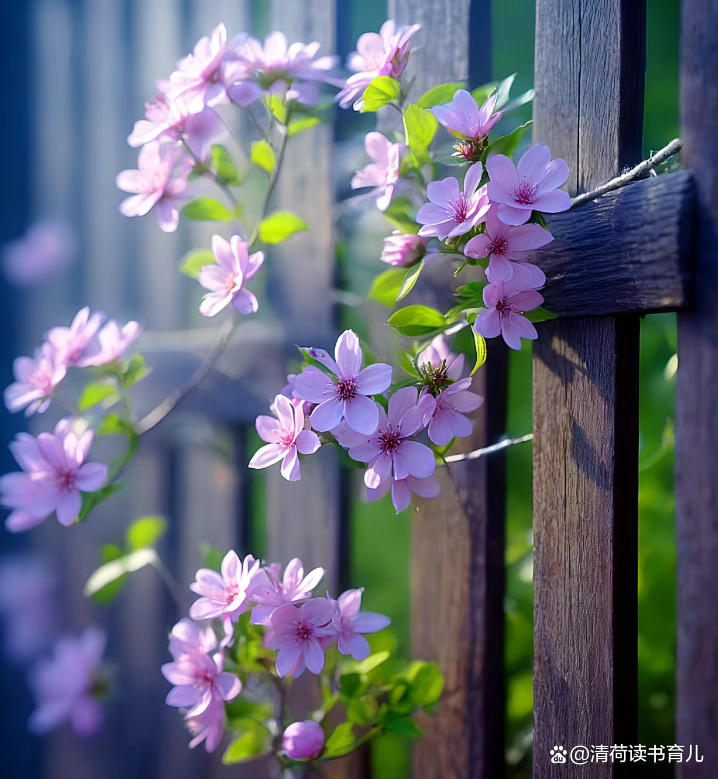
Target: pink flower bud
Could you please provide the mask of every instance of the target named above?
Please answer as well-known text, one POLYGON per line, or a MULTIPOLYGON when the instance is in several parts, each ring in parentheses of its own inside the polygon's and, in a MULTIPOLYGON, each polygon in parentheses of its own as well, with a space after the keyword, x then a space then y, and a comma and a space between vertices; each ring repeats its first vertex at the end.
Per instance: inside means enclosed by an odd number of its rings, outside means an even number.
POLYGON ((291 758, 295 760, 312 760, 319 756, 324 747, 325 739, 322 727, 314 721, 308 720, 290 724, 284 731, 282 742, 283 751, 291 758))
POLYGON ((395 267, 408 268, 419 262, 426 253, 426 239, 420 236, 411 234, 404 234, 399 231, 395 231, 385 239, 381 257, 381 261, 395 267))

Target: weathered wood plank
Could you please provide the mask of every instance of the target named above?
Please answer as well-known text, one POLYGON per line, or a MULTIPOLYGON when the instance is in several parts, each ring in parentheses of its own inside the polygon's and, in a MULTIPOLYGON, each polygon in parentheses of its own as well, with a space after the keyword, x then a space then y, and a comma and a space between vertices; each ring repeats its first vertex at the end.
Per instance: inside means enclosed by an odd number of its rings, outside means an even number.
POLYGON ((718 588, 715 565, 718 550, 718 460, 715 455, 718 438, 718 406, 716 390, 718 379, 718 158, 714 141, 718 132, 718 85, 714 77, 718 69, 718 0, 683 0, 681 95, 682 135, 685 139, 683 162, 694 170, 696 189, 696 310, 678 316, 679 368, 677 390, 677 444, 678 656, 677 744, 698 745, 705 761, 679 763, 678 774, 682 779, 704 779, 717 776, 718 751, 718 623, 715 617, 718 588))
POLYGON ((558 316, 602 315, 624 313, 645 313, 686 308, 691 305, 693 297, 692 229, 693 187, 691 171, 686 170, 643 180, 562 214, 552 215, 546 220, 556 240, 540 251, 535 260, 548 276, 544 294, 547 308, 558 316))
MULTIPOLYGON (((412 643, 415 656, 438 662, 447 682, 444 700, 413 752, 413 775, 419 779, 487 779, 502 775, 504 768, 503 595, 504 587, 504 462, 501 456, 453 465, 436 473, 442 486, 442 500, 417 501, 412 526, 412 643)), ((389 3, 389 15, 402 23, 422 23, 410 64, 410 77, 417 75, 412 94, 414 99, 436 84, 469 76, 470 42, 481 39, 483 58, 473 58, 472 87, 489 80, 490 49, 487 37, 479 32, 490 18, 490 3, 478 1, 427 2, 423 0, 395 0, 389 3)), ((504 433, 507 365, 503 344, 491 343, 488 362, 476 377, 476 390, 486 398, 482 407, 473 414, 474 435, 461 442, 467 450, 494 443, 504 433)), ((449 296, 453 279, 444 273, 432 278, 434 297, 449 296)), ((432 302, 446 307, 447 299, 432 302)))
MULTIPOLYGON (((534 777, 541 779, 563 776, 566 766, 551 763, 550 750, 555 746, 634 743, 636 702, 636 598, 638 355, 639 327, 637 317, 580 318, 545 323, 534 348, 534 536, 535 552, 534 777)), ((537 0, 535 138, 550 145, 554 156, 566 158, 572 173, 568 188, 572 194, 592 188, 616 174, 622 166, 640 160, 644 70, 645 2, 616 0, 537 0)), ((618 776, 620 764, 588 763, 581 774, 592 779, 618 776)), ((558 281, 555 286, 556 301, 563 295, 558 281)))

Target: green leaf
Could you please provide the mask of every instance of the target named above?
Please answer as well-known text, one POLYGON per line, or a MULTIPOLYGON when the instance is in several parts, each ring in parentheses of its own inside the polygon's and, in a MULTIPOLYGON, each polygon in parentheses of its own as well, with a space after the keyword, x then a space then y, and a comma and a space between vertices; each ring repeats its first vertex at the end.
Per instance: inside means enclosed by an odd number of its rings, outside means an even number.
POLYGON ((334 758, 343 756, 349 754, 353 749, 355 743, 354 728, 354 724, 349 722, 339 724, 326 742, 325 751, 323 757, 328 758, 334 758))
POLYGON ((123 550, 117 544, 104 544, 101 548, 101 559, 103 563, 106 563, 121 558, 124 554, 123 550))
POLYGON ((401 92, 401 84, 396 80, 387 76, 377 76, 371 83, 364 92, 362 112, 374 112, 388 104, 399 99, 401 92))
POLYGON ((246 762, 267 753, 270 749, 270 734, 265 726, 253 719, 243 718, 233 723, 234 728, 241 733, 227 748, 222 758, 222 763, 227 765, 246 762))
POLYGON ((405 275, 405 270, 401 268, 393 268, 382 273, 375 278, 369 291, 367 296, 368 298, 388 307, 394 307, 396 301, 402 286, 405 275))
POLYGON ((416 166, 420 167, 431 161, 428 153, 428 149, 439 125, 438 121, 430 112, 411 103, 404 110, 404 122, 406 138, 406 142, 411 151, 412 158, 416 166))
POLYGON ((534 89, 530 89, 507 103, 503 109, 504 113, 509 112, 521 106, 533 101, 535 94, 534 89))
POLYGON ((480 107, 496 89, 498 85, 498 82, 490 82, 471 91, 471 95, 476 101, 480 107))
POLYGON ((138 549, 154 547, 159 539, 165 534, 168 526, 167 521, 164 517, 159 516, 143 517, 135 522, 127 529, 126 538, 128 545, 131 549, 138 549))
POLYGON ((498 110, 507 104, 509 98, 509 94, 517 74, 515 73, 499 82, 496 87, 497 98, 495 106, 495 110, 498 110))
POLYGON ((511 157, 519 146, 527 130, 532 124, 531 119, 508 134, 497 139, 490 143, 483 155, 484 161, 495 154, 502 154, 511 157))
POLYGON ((393 314, 387 322, 401 335, 412 337, 422 337, 443 330, 447 324, 445 315, 436 310, 422 305, 414 305, 400 309, 393 314))
POLYGON ((472 327, 471 330, 474 336, 476 355, 476 360, 471 373, 472 377, 477 370, 477 369, 485 363, 487 358, 487 347, 485 338, 472 327))
POLYGON ((241 720, 246 719, 250 719, 260 722, 264 722, 272 717, 273 707, 271 701, 257 702, 248 699, 245 695, 241 695, 225 705, 228 719, 230 720, 230 728, 234 730, 241 727, 241 720))
POLYGON ((190 278, 195 279, 197 278, 201 269, 209 265, 216 264, 216 260, 213 254, 210 250, 196 250, 186 254, 182 261, 180 268, 181 272, 190 278))
POLYGON ((264 140, 259 140, 251 143, 251 163, 263 170, 270 175, 273 173, 276 163, 276 158, 275 153, 271 146, 264 140))
POLYGON ((84 587, 84 593, 86 597, 91 597, 110 584, 127 575, 155 562, 158 558, 154 549, 139 549, 127 555, 104 564, 91 574, 84 587))
POLYGON ((270 95, 267 99, 267 105, 269 110, 281 124, 286 124, 287 112, 286 107, 282 100, 276 95, 270 95))
POLYGON ((342 673, 340 680, 340 689, 342 694, 348 698, 352 698, 362 686, 361 674, 353 672, 351 673, 342 673))
POLYGON ((453 82, 436 86, 424 93, 417 102, 418 107, 424 109, 452 102, 456 91, 464 88, 464 82, 453 82))
POLYGON ((260 241, 266 244, 277 244, 282 242, 296 233, 302 231, 308 231, 309 227, 301 218, 290 212, 275 212, 263 220, 259 227, 259 237, 260 241))
POLYGON ((232 186, 237 186, 241 184, 241 177, 233 159, 231 155, 225 147, 217 144, 212 146, 211 153, 211 159, 212 165, 216 172, 218 178, 222 183, 232 186))
MULTIPOLYGON (((335 374, 325 365, 317 359, 312 356, 307 349, 301 347, 297 347, 302 355, 307 365, 310 365, 336 380, 335 374)), ((365 353, 365 359, 366 357, 366 351, 365 353)))
POLYGON ((386 726, 387 731, 404 738, 415 739, 423 737, 424 732, 411 717, 402 717, 387 721, 386 726))
POLYGON ((400 197, 393 199, 389 206, 383 213, 386 219, 404 233, 413 234, 417 234, 421 226, 415 221, 415 210, 410 200, 404 197, 400 197))
POLYGON ((416 265, 408 269, 405 274, 402 281, 401 287, 396 299, 398 301, 406 297, 415 285, 423 269, 423 260, 416 265))
POLYGON ((291 120, 288 126, 288 136, 292 137, 297 134, 320 124, 322 123, 321 117, 313 115, 304 115, 291 120))
POLYGON ((82 412, 87 410, 108 399, 113 399, 106 405, 111 405, 119 399, 116 387, 112 384, 98 383, 92 383, 85 387, 78 401, 78 409, 82 412))
POLYGON ((113 494, 121 490, 122 486, 119 484, 110 484, 97 491, 89 493, 82 493, 82 504, 81 509, 76 521, 83 521, 91 512, 95 508, 113 494))
POLYGON ((413 664, 407 676, 409 682, 408 697, 414 708, 424 708, 433 706, 439 701, 444 685, 443 676, 435 663, 419 661, 413 664))
POLYGON ((356 661, 350 660, 345 662, 344 666, 344 670, 363 675, 367 674, 388 660, 392 654, 388 651, 382 651, 371 655, 363 661, 356 661))
POLYGON ((551 320, 556 318, 556 316, 543 307, 539 307, 531 311, 524 313, 524 316, 534 323, 538 323, 551 320))
POLYGON ((123 386, 127 388, 133 385, 150 373, 146 365, 146 361, 143 355, 139 354, 135 354, 128 363, 121 379, 123 386))
POLYGON ((487 281, 472 281, 457 288, 456 293, 457 297, 475 299, 480 301, 480 305, 483 305, 483 290, 488 283, 487 281))
POLYGON ((130 437, 135 435, 134 431, 129 422, 122 417, 116 414, 109 414, 103 418, 97 431, 97 435, 124 435, 130 437))
POLYGON ((234 218, 234 214, 220 201, 207 197, 201 197, 187 203, 182 209, 182 214, 189 219, 200 221, 230 221, 234 218))
POLYGON ((218 572, 220 571, 224 553, 220 550, 205 543, 200 543, 200 550, 202 555, 204 567, 209 568, 218 572))

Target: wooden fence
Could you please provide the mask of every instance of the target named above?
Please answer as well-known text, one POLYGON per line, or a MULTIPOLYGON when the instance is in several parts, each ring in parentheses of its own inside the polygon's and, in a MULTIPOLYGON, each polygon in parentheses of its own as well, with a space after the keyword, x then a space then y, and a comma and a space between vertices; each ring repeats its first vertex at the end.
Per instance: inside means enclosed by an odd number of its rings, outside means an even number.
MULTIPOLYGON (((681 75, 685 172, 644 180, 549 222, 558 239, 542 257, 549 277, 548 300, 562 316, 543 325, 534 352, 535 733, 534 778, 633 776, 631 764, 591 763, 581 768, 550 763, 550 747, 636 743, 638 317, 653 311, 680 310, 677 435, 679 595, 677 744, 698 745, 705 760, 676 765, 682 779, 718 778, 718 578, 713 574, 718 553, 718 174, 718 0, 684 0, 681 75)), ((36 88, 32 127, 43 128, 10 164, 19 183, 33 159, 32 193, 22 191, 11 222, 17 230, 27 208, 40 215, 59 204, 86 236, 80 278, 32 303, 53 321, 66 320, 85 300, 114 314, 140 315, 150 326, 151 357, 168 384, 191 371, 215 336, 187 311, 175 265, 184 248, 208 239, 207 229, 161 236, 153 224, 120 221, 106 183, 132 160, 123 140, 154 79, 220 19, 233 29, 250 27, 258 6, 246 0, 38 0, 12 6, 18 26, 4 25, 0 50, 17 53, 15 29, 29 30, 36 88)), ((331 296, 335 271, 332 226, 332 127, 296 138, 297 150, 276 202, 300 210, 313 232, 269 263, 283 320, 247 327, 186 409, 201 409, 212 398, 212 426, 222 428, 233 453, 234 465, 203 446, 201 428, 168 423, 147 441, 134 472, 133 489, 80 535, 48 531, 44 542, 61 548, 66 561, 69 606, 80 621, 90 621, 92 607, 81 599, 82 573, 72 562, 104 540, 114 541, 128 514, 162 511, 172 516, 171 563, 180 581, 192 579, 200 538, 220 547, 251 548, 245 433, 273 387, 279 386, 291 342, 332 342, 337 324, 331 296)), ((416 655, 440 661, 448 693, 425 738, 413 750, 415 779, 494 779, 503 775, 503 654, 504 464, 499 455, 453 466, 444 501, 421 503, 412 520, 412 632, 416 655)), ((571 165, 570 194, 592 189, 641 157, 646 0, 537 0, 535 136, 571 165)), ((168 610, 158 583, 138 575, 127 598, 113 607, 112 637, 129 663, 122 678, 138 697, 117 714, 103 740, 87 748, 50 738, 41 772, 10 763, 10 776, 137 777, 258 776, 256 770, 222 769, 201 752, 189 753, 173 712, 156 712, 164 688, 157 672, 164 654, 147 635, 147 624, 164 620, 168 610)), ((253 489, 266 493, 269 557, 301 556, 308 565, 325 565, 335 585, 346 565, 346 481, 330 456, 306 463, 300 485, 287 485, 274 473, 253 489)), ((432 41, 411 59, 419 91, 446 80, 488 81, 490 54, 483 31, 492 17, 490 0, 388 0, 388 17, 422 24, 432 41)), ((269 0, 261 6, 269 23, 296 39, 321 41, 326 52, 334 49, 338 21, 349 18, 349 0, 269 0)), ((480 387, 485 398, 470 448, 493 443, 505 432, 506 351, 493 341, 480 387)), ((368 763, 359 761, 345 776, 369 777, 368 763)), ((3 698, 12 682, 2 677, 3 698)), ((3 742, 2 761, 13 749, 3 742)), ((30 343, 39 333, 22 332, 30 343)))

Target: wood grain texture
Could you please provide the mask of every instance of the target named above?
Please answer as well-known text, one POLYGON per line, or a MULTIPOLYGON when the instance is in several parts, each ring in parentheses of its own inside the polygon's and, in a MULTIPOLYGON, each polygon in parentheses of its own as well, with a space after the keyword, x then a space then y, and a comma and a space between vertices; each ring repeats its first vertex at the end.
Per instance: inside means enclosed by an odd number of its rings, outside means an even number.
POLYGON ((680 779, 715 779, 718 775, 718 622, 716 615, 718 588, 715 565, 718 554, 718 459, 715 452, 718 439, 718 229, 718 158, 715 143, 718 131, 718 85, 714 77, 718 69, 718 0, 684 0, 681 53, 681 134, 684 139, 683 164, 693 169, 696 185, 696 310, 678 316, 678 326, 677 443, 678 645, 678 664, 677 744, 698 744, 704 757, 703 763, 690 762, 677 765, 680 779))
MULTIPOLYGON (((565 766, 549 762, 551 747, 635 742, 636 680, 636 598, 638 354, 639 327, 637 317, 579 318, 543 324, 534 348, 534 619, 534 778, 549 779, 565 775, 565 766)), ((554 156, 566 159, 571 169, 570 193, 582 192, 614 176, 623 166, 640 160, 645 46, 645 2, 633 0, 537 0, 535 139, 549 144, 554 156)), ((595 779, 620 775, 620 765, 590 763, 581 769, 581 776, 595 779)), ((562 295, 558 279, 554 288, 558 300, 562 295)))
MULTIPOLYGON (((417 500, 412 523, 412 646, 414 656, 438 662, 446 681, 445 694, 441 706, 426 727, 427 737, 416 743, 413 753, 413 775, 419 779, 490 779, 504 772, 503 594, 504 590, 504 459, 500 456, 436 469, 442 488, 442 500, 417 500)), ((470 41, 480 39, 485 48, 486 37, 470 24, 484 25, 490 22, 490 2, 462 0, 440 2, 421 0, 395 0, 389 3, 389 17, 404 23, 422 23, 423 30, 416 37, 416 52, 409 61, 409 77, 417 75, 412 94, 415 98, 438 83, 466 78, 470 69, 470 41)), ((505 431, 507 355, 502 343, 491 342, 486 366, 476 376, 475 389, 486 398, 482 407, 472 415, 474 436, 461 442, 466 449, 475 449, 497 441, 505 431)), ((420 300, 447 308, 454 281, 447 272, 431 275, 432 290, 417 290, 428 298, 420 300)), ((473 58, 472 87, 489 80, 490 50, 484 52, 482 73, 480 60, 473 58)))
POLYGON ((558 316, 602 315, 624 313, 645 313, 688 308, 693 301, 692 220, 694 190, 691 170, 646 179, 564 213, 548 216, 547 223, 556 240, 537 253, 536 262, 546 273, 547 281, 544 293, 547 308, 558 316))

